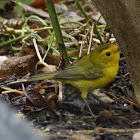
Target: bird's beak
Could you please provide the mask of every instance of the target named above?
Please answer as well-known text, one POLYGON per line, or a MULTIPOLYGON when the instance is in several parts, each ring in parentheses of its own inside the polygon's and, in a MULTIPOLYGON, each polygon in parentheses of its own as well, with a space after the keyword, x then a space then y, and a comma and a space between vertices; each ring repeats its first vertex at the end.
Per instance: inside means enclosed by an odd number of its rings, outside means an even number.
POLYGON ((120 50, 124 47, 120 46, 119 45, 118 50, 120 50))

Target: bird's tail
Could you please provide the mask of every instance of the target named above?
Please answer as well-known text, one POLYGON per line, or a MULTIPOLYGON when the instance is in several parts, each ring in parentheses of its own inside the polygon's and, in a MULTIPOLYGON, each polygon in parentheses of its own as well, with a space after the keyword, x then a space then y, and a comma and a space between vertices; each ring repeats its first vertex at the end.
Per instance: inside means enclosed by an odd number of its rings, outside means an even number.
POLYGON ((49 79, 53 79, 53 77, 59 72, 50 72, 52 73, 47 73, 37 74, 32 76, 27 79, 27 81, 31 82, 32 81, 44 80, 49 79))
POLYGON ((53 79, 53 77, 57 74, 59 73, 57 72, 50 72, 52 73, 47 73, 37 74, 32 76, 25 79, 21 79, 13 82, 8 83, 7 85, 11 85, 20 83, 24 83, 29 82, 36 81, 49 79, 53 79))

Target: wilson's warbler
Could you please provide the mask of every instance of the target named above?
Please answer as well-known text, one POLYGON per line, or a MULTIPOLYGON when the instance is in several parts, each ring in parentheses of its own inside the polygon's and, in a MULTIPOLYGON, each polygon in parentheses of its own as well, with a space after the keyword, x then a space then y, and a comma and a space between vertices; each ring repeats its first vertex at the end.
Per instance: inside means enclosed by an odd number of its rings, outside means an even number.
POLYGON ((93 91, 95 89, 103 87, 113 80, 117 74, 118 72, 119 65, 120 51, 118 48, 118 46, 114 44, 103 44, 93 50, 89 55, 87 55, 79 60, 78 62, 64 70, 60 70, 55 72, 39 74, 29 77, 30 78, 12 83, 19 83, 33 81, 39 80, 52 79, 68 83, 80 89, 82 98, 87 98, 87 95, 89 91, 93 91))

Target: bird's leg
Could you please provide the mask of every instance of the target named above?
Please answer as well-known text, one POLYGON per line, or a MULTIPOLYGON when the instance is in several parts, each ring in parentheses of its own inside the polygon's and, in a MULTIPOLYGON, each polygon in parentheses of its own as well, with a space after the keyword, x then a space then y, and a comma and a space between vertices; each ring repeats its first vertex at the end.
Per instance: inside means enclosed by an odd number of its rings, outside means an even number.
POLYGON ((92 117, 96 117, 95 116, 92 111, 91 108, 90 108, 88 103, 86 99, 87 97, 88 92, 84 91, 83 91, 81 95, 81 96, 83 99, 92 117))
POLYGON ((87 107, 92 117, 96 117, 95 116, 92 111, 86 99, 83 99, 86 104, 87 107))

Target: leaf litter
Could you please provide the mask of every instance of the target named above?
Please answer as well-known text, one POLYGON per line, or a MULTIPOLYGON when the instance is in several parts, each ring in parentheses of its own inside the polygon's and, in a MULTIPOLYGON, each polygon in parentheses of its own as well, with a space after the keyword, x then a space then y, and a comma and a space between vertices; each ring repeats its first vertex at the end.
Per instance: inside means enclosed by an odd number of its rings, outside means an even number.
MULTIPOLYGON (((103 98, 106 98, 102 100, 93 93, 88 95, 88 102, 94 114, 99 116, 96 118, 91 118, 88 111, 81 98, 80 93, 77 89, 68 84, 63 84, 62 89, 63 97, 62 104, 58 97, 59 89, 58 82, 51 80, 47 80, 40 82, 34 82, 26 83, 23 85, 12 85, 9 87, 2 87, 2 91, 0 97, 5 99, 10 104, 15 107, 18 111, 23 113, 28 120, 33 123, 35 127, 40 129, 46 133, 42 134, 49 139, 81 139, 79 138, 88 139, 132 139, 133 134, 139 130, 140 125, 138 108, 136 108, 137 105, 134 101, 133 87, 129 79, 129 73, 122 53, 121 55, 120 66, 117 77, 108 85, 101 90, 97 95, 104 93, 103 98), (21 92, 25 95, 20 94, 21 92)), ((30 7, 22 3, 19 4, 24 10, 25 16, 29 16, 31 12, 42 18, 49 27, 48 29, 39 18, 29 18, 25 27, 25 21, 22 17, 16 18, 16 13, 14 10, 14 3, 11 2, 6 4, 12 7, 12 13, 8 19, 6 13, 2 20, 1 19, 0 34, 1 38, 0 43, 6 42, 6 44, 0 46, 0 55, 7 55, 8 59, 4 60, 0 65, 0 82, 8 83, 8 82, 20 79, 27 74, 27 76, 31 74, 46 72, 50 72, 48 68, 44 67, 44 63, 38 63, 38 57, 36 54, 32 40, 34 37, 37 38, 37 44, 41 57, 43 58, 47 51, 47 55, 44 61, 46 63, 54 70, 61 68, 61 58, 59 52, 56 47, 55 38, 50 48, 49 45, 52 35, 50 31, 52 32, 51 22, 50 22, 49 17, 45 11, 30 7), (12 41, 22 34, 23 34, 23 38, 12 41), (30 35, 24 36, 28 31, 30 35), (31 28, 28 30, 27 25, 31 28), (10 43, 7 41, 12 40, 10 43), (26 29, 26 32, 22 31, 26 29), (19 47, 20 51, 17 51, 19 47)), ((67 1, 63 0, 61 4, 57 3, 57 9, 58 18, 60 15, 60 25, 63 35, 65 44, 67 48, 68 55, 72 63, 74 61, 78 58, 80 51, 83 56, 88 52, 88 46, 89 44, 91 27, 81 14, 78 8, 74 5, 74 1, 67 1)), ((103 41, 113 43, 116 41, 111 32, 107 30, 105 21, 101 18, 98 22, 97 29, 100 34, 103 41)), ((95 22, 99 19, 100 14, 96 9, 91 6, 91 2, 86 1, 81 4, 90 18, 95 22)), ((101 41, 93 31, 93 38, 91 46, 97 46, 101 41)), ((0 12, 6 12, 7 5, 0 12)), ((137 132, 133 137, 137 137, 137 132)))

